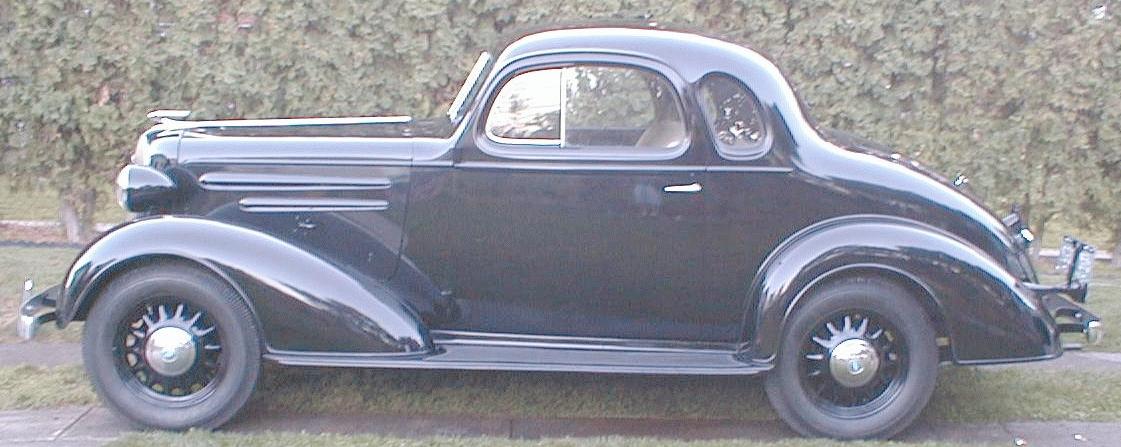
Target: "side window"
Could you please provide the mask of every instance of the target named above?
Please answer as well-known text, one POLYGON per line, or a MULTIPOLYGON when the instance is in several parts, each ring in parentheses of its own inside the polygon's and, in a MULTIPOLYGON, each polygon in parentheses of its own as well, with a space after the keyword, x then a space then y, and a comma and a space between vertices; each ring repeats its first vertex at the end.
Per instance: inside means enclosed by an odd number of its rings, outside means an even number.
POLYGON ((558 69, 530 71, 519 75, 505 84, 496 97, 486 124, 486 133, 494 140, 505 143, 540 144, 559 144, 561 132, 561 80, 562 70, 558 69))
POLYGON ((701 102, 716 144, 721 152, 733 156, 751 155, 762 149, 766 136, 766 128, 761 107, 756 97, 739 81, 727 75, 721 74, 713 74, 703 79, 701 83, 701 102))
POLYGON ((680 101, 669 82, 660 75, 644 69, 615 65, 580 65, 571 67, 537 70, 517 75, 505 84, 496 96, 485 125, 487 136, 498 143, 544 146, 571 151, 586 149, 606 149, 624 152, 662 152, 679 147, 687 138, 680 101))

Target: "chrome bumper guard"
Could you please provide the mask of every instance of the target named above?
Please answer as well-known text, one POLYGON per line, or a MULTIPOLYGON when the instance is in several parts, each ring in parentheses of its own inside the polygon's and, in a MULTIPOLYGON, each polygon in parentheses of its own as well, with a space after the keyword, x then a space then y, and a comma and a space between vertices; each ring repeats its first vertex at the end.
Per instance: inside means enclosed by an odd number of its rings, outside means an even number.
MULTIPOLYGON (((1055 268, 1064 278, 1067 284, 1058 286, 1044 286, 1029 284, 1030 288, 1040 296, 1046 309, 1055 320, 1059 333, 1080 333, 1084 335, 1088 346, 1100 343, 1104 336, 1104 328, 1099 318, 1081 305, 1087 301, 1089 284, 1091 279, 1095 254, 1094 247, 1070 236, 1064 236, 1056 262, 1055 268)), ((1080 349, 1082 344, 1064 344, 1063 349, 1080 349)))
POLYGON ((31 340, 36 334, 41 325, 53 321, 57 318, 55 308, 60 287, 59 285, 53 286, 38 294, 33 294, 34 284, 31 280, 27 280, 24 284, 17 328, 19 337, 24 340, 31 340))
MULTIPOLYGON (((1050 293, 1043 296, 1043 305, 1056 321, 1058 330, 1061 334, 1074 333, 1084 334, 1086 345, 1094 345, 1100 343, 1104 336, 1104 328, 1099 317, 1089 311, 1079 304, 1072 301, 1065 296, 1058 294, 1050 293)), ((1083 345, 1074 343, 1063 344, 1063 349, 1081 349, 1083 345)))
POLYGON ((1092 274, 1096 252, 1094 247, 1070 236, 1064 236, 1056 259, 1055 270, 1062 274, 1066 282, 1066 293, 1073 299, 1080 303, 1085 303, 1087 299, 1088 289, 1092 274))

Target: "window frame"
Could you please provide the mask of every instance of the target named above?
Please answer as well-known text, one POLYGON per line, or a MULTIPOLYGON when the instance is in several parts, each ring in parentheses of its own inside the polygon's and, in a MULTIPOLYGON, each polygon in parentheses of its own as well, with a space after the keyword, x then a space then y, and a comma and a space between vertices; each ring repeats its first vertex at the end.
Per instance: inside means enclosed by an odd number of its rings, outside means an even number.
POLYGON ((558 135, 557 139, 533 138, 519 138, 498 136, 491 132, 489 124, 494 104, 503 90, 508 84, 519 76, 538 71, 555 70, 562 70, 560 74, 560 81, 557 88, 561 91, 564 87, 563 70, 569 67, 560 67, 556 68, 544 68, 532 69, 518 72, 511 76, 495 89, 493 95, 494 97, 486 114, 481 118, 485 136, 494 142, 506 145, 519 145, 549 147, 554 145, 561 149, 565 138, 565 116, 566 96, 563 91, 558 92, 558 135))
MULTIPOLYGON (((476 145, 482 152, 495 157, 511 159, 535 160, 661 161, 677 159, 686 153, 693 143, 692 113, 686 102, 684 83, 679 75, 667 66, 652 60, 636 56, 593 53, 532 56, 509 64, 498 73, 487 90, 487 98, 480 106, 480 112, 475 127, 476 145), (511 139, 491 135, 486 126, 498 95, 508 82, 521 74, 538 70, 559 69, 585 65, 602 66, 617 66, 644 71, 659 77, 669 86, 678 107, 684 130, 684 137, 678 145, 670 148, 656 148, 636 146, 600 146, 569 148, 562 148, 565 133, 563 112, 561 118, 560 140, 511 139)), ((561 107, 564 107, 565 95, 561 94, 561 107)), ((565 88, 562 82, 559 88, 565 88)))
POLYGON ((705 131, 708 135, 713 146, 721 158, 732 161, 747 161, 759 159, 767 153, 772 145, 774 133, 768 111, 751 88, 739 78, 729 73, 721 71, 715 71, 706 74, 697 82, 695 92, 698 109, 703 118, 705 131), (748 94, 756 106, 764 137, 753 145, 743 148, 731 148, 720 140, 716 134, 715 117, 708 115, 704 89, 706 82, 717 77, 724 77, 742 88, 748 94))

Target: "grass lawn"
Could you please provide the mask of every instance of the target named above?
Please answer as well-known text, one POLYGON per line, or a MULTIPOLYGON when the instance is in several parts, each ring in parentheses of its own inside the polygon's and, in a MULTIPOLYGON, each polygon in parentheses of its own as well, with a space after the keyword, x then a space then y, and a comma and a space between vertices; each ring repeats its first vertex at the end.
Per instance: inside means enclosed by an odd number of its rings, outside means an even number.
POLYGON ((1090 310, 1101 318, 1106 330, 1106 335, 1103 339, 1101 344, 1086 347, 1087 351, 1121 352, 1121 313, 1121 280, 1114 280, 1117 282, 1109 283, 1102 281, 1091 285, 1087 306, 1090 310))
POLYGON ((46 408, 68 405, 84 405, 96 403, 97 398, 83 368, 75 366, 48 368, 29 366, 0 368, 0 410, 46 408))
MULTIPOLYGON (((37 189, 14 191, 0 181, 0 220, 57 220, 59 215, 57 194, 46 190, 37 189)), ((125 212, 117 205, 111 187, 98 192, 97 202, 97 210, 95 214, 95 221, 99 223, 113 223, 122 221, 125 217, 125 212)))
MULTIPOLYGON (((37 291, 62 282, 67 269, 77 254, 77 250, 56 248, 24 248, 0 247, 0 343, 9 343, 17 341, 16 330, 17 311, 20 303, 22 286, 25 279, 30 278, 35 281, 37 291)), ((36 339, 42 341, 78 341, 81 324, 70 325, 63 331, 57 330, 53 323, 46 324, 36 339)))
POLYGON ((720 446, 735 447, 838 447, 842 446, 861 447, 936 447, 956 445, 940 443, 854 442, 843 442, 823 440, 805 440, 795 439, 770 443, 732 440, 687 442, 683 441, 614 437, 607 438, 575 439, 513 440, 497 438, 458 438, 440 437, 413 439, 363 435, 318 435, 294 433, 233 434, 225 433, 209 433, 196 431, 183 434, 165 433, 134 434, 109 445, 146 447, 156 445, 171 447, 178 446, 241 446, 245 447, 282 445, 288 447, 348 446, 395 447, 474 447, 478 446, 499 447, 567 447, 571 446, 600 447, 716 447, 720 446))
MULTIPOLYGON (((269 367, 250 404, 254 411, 318 414, 410 414, 443 415, 463 414, 498 417, 603 417, 766 420, 775 419, 758 380, 730 377, 675 377, 541 373, 317 369, 269 367)), ((1051 420, 1121 421, 1121 374, 1098 374, 1073 371, 989 370, 951 367, 942 369, 936 394, 922 417, 930 420, 960 422, 1046 421, 1051 420)), ((0 368, 0 410, 50 407, 67 404, 87 404, 96 400, 80 366, 51 368, 19 367, 0 368)))

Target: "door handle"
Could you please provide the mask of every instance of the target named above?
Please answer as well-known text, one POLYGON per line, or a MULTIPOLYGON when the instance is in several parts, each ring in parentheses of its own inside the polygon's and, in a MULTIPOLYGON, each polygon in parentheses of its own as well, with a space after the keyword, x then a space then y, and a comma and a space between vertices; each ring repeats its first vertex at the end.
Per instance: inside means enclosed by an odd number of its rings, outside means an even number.
POLYGON ((669 185, 664 187, 663 191, 667 193, 696 193, 702 191, 702 184, 695 182, 690 184, 676 185, 669 185))

